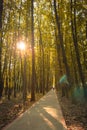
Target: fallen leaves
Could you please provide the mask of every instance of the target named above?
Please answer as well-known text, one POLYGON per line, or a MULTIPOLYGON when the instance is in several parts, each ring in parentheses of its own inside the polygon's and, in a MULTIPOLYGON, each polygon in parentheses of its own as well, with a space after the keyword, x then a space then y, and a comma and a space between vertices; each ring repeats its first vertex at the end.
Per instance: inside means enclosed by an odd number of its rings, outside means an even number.
POLYGON ((22 99, 17 98, 15 99, 13 98, 12 100, 8 101, 7 98, 4 102, 0 102, 0 130, 8 124, 10 123, 19 116, 30 107, 44 95, 40 94, 36 94, 36 101, 32 102, 30 100, 30 96, 28 99, 25 103, 25 107, 23 104, 23 103, 22 99))
POLYGON ((87 103, 85 104, 78 103, 76 104, 72 104, 72 102, 66 98, 65 97, 61 97, 61 95, 59 91, 57 94, 58 95, 58 99, 60 103, 64 117, 65 118, 66 124, 68 128, 68 130, 87 130, 87 103))

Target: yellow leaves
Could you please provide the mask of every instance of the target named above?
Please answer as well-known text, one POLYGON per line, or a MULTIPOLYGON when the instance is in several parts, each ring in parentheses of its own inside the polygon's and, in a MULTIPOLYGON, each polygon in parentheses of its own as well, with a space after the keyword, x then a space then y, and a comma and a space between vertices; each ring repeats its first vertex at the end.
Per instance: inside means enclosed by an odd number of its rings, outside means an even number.
POLYGON ((87 9, 87 5, 83 5, 84 8, 87 9))

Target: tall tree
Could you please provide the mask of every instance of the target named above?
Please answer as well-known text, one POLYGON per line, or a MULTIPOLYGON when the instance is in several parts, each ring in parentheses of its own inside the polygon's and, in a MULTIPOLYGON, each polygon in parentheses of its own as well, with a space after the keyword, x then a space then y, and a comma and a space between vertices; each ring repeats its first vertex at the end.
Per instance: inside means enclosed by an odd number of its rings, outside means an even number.
POLYGON ((59 17, 56 6, 56 0, 54 0, 54 7, 55 17, 57 25, 58 33, 60 44, 62 52, 63 60, 63 61, 65 65, 66 71, 66 75, 67 73, 69 83, 71 84, 70 73, 69 67, 67 61, 66 55, 65 51, 64 46, 63 36, 61 30, 61 26, 59 17))
POLYGON ((73 39, 74 46, 75 48, 76 56, 78 67, 79 73, 83 86, 85 85, 84 74, 83 76, 82 68, 80 60, 80 57, 78 45, 77 33, 77 29, 76 16, 76 0, 74 0, 74 6, 73 5, 72 0, 71 1, 71 24, 73 39), (74 18, 73 19, 72 13, 74 14, 74 18), (73 8, 73 6, 74 7, 74 11, 73 8), (72 12, 72 11, 73 11, 74 12, 72 12))
POLYGON ((34 101, 35 99, 35 57, 34 44, 34 0, 31 0, 31 41, 32 55, 32 77, 31 90, 31 101, 34 101))
POLYGON ((0 99, 2 97, 3 87, 2 73, 2 21, 3 7, 3 0, 0 0, 0 99))

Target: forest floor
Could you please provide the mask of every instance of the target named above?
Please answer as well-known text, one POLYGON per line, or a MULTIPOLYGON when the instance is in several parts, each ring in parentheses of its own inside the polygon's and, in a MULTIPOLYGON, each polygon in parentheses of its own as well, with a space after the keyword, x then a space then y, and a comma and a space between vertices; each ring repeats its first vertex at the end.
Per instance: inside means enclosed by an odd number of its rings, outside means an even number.
POLYGON ((21 98, 17 98, 9 100, 5 100, 2 102, 0 102, 0 130, 3 130, 1 129, 10 123, 23 113, 25 111, 28 109, 36 102, 44 95, 40 94, 37 94, 36 97, 36 101, 32 102, 30 101, 30 97, 27 98, 29 99, 25 102, 25 106, 24 107, 23 102, 21 98))
POLYGON ((65 97, 61 97, 61 92, 59 92, 61 91, 57 92, 57 94, 59 101, 63 114, 65 120, 68 130, 87 130, 87 103, 85 104, 84 102, 83 104, 79 103, 74 104, 69 100, 65 97))

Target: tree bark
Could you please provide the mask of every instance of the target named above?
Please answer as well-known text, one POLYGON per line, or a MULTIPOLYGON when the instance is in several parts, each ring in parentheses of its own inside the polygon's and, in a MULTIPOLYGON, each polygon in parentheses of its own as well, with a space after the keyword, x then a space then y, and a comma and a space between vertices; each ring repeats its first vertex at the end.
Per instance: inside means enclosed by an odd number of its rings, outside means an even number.
POLYGON ((76 0, 74 0, 74 20, 72 17, 72 8, 73 10, 72 4, 72 0, 71 1, 71 25, 72 31, 73 41, 75 49, 76 56, 78 67, 78 69, 81 81, 83 86, 85 85, 84 74, 83 76, 82 68, 80 60, 80 56, 78 47, 77 34, 76 20, 76 7, 75 9, 76 5, 76 0))
POLYGON ((3 0, 0 0, 0 99, 1 99, 4 85, 3 84, 2 70, 2 21, 3 7, 3 0))
POLYGON ((35 57, 34 44, 34 15, 33 17, 34 11, 34 0, 31 0, 31 40, 32 54, 32 77, 31 90, 31 101, 35 101, 35 57))
POLYGON ((56 5, 56 0, 54 0, 54 9, 55 15, 57 26, 59 39, 62 52, 63 57, 63 61, 65 65, 66 72, 68 79, 68 80, 71 85, 70 73, 69 66, 68 65, 66 56, 64 46, 63 35, 62 35, 60 21, 59 16, 57 12, 56 5))
POLYGON ((86 41, 87 39, 87 19, 86 21, 86 41))

